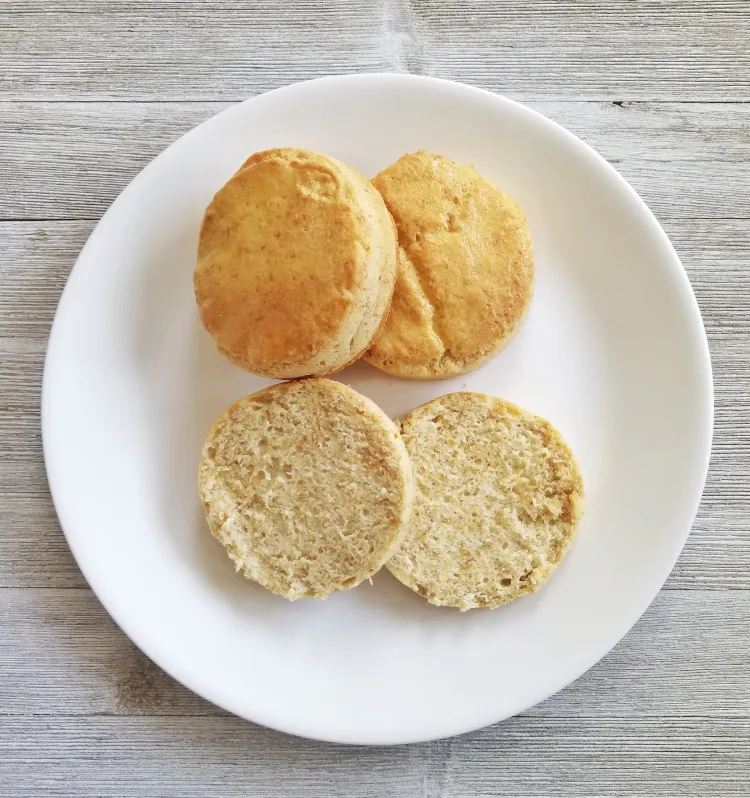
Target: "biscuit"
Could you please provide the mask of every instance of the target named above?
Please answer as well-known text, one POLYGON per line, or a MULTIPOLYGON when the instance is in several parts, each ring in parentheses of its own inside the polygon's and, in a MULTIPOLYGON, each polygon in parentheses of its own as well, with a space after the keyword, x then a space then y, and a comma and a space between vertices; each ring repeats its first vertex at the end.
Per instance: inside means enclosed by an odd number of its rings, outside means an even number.
POLYGON ((295 149, 275 149, 253 155, 215 196, 207 209, 201 227, 194 286, 201 320, 221 351, 230 361, 254 374, 281 379, 334 373, 359 357, 367 349, 385 319, 394 288, 396 268, 396 237, 393 222, 377 190, 350 166, 325 155, 295 149))
POLYGON ((409 520, 414 490, 411 463, 396 425, 370 400, 341 383, 325 379, 306 379, 277 384, 232 404, 215 422, 204 445, 199 471, 199 491, 211 533, 223 544, 238 570, 270 590, 290 600, 306 597, 324 598, 332 592, 353 587, 376 572, 399 546, 409 520))
POLYGON ((443 378, 470 371, 487 361, 510 341, 524 318, 533 293, 534 265, 532 244, 524 213, 514 201, 479 175, 473 167, 422 151, 404 156, 376 176, 372 182, 380 192, 395 221, 399 239, 398 274, 391 310, 382 331, 365 357, 372 364, 395 375, 421 379, 443 378))
POLYGON ((583 509, 583 482, 576 460, 560 434, 546 421, 508 402, 478 393, 450 393, 411 411, 400 422, 403 440, 412 458, 417 486, 412 522, 402 545, 386 566, 395 577, 433 604, 460 608, 497 607, 540 588, 568 550, 583 509))

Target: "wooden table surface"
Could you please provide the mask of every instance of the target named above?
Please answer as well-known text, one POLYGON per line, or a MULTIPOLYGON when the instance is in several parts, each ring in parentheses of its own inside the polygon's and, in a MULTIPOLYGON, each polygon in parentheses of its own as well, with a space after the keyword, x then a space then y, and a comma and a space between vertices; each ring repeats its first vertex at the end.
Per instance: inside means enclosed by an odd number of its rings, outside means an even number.
POLYGON ((348 796, 471 798, 475 796, 750 795, 750 34, 750 3, 745 0, 582 0, 261 0, 0 0, 0 684, 0 796, 348 796), (568 689, 520 716, 472 735, 428 744, 378 749, 348 748, 290 738, 229 716, 180 687, 138 652, 105 613, 76 567, 57 522, 45 478, 39 424, 40 388, 46 340, 61 290, 80 248, 104 211, 131 178, 172 140, 233 102, 284 84, 322 75, 366 71, 412 72, 460 80, 505 94, 540 110, 590 143, 623 173, 655 212, 682 258, 699 301, 710 341, 716 392, 715 446, 704 499, 690 538, 667 584, 640 622, 608 656, 568 689))

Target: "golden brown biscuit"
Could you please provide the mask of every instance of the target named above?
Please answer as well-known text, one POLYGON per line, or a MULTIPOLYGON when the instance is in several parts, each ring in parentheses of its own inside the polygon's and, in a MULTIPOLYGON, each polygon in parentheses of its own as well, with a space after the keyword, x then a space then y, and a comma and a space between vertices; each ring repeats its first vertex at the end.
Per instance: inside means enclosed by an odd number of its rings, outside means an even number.
POLYGON ((567 552, 583 510, 583 482, 576 459, 558 431, 545 420, 495 397, 469 392, 444 395, 410 412, 400 422, 403 440, 412 459, 417 486, 413 515, 405 540, 386 566, 399 580, 433 604, 460 608, 496 607, 540 588, 567 552))
POLYGON ((391 310, 381 333, 365 357, 371 364, 396 375, 424 379, 441 378, 463 373, 482 365, 509 342, 525 315, 533 292, 534 276, 533 247, 524 214, 515 202, 479 175, 473 167, 422 151, 404 156, 376 176, 372 182, 381 193, 395 221, 399 240, 399 269, 391 310))
POLYGON ((370 400, 341 383, 324 379, 307 379, 278 384, 234 403, 214 424, 204 445, 199 476, 199 490, 211 532, 225 547, 237 569, 274 592, 292 600, 302 597, 325 598, 329 593, 354 586, 377 571, 398 547, 408 524, 414 490, 412 466, 396 425, 370 400))
POLYGON ((255 374, 281 379, 333 373, 357 358, 369 346, 386 315, 394 287, 396 267, 396 238, 392 220, 379 194, 366 179, 349 166, 331 157, 302 150, 276 149, 253 155, 216 195, 204 215, 193 282, 201 319, 222 353, 238 365, 255 374))

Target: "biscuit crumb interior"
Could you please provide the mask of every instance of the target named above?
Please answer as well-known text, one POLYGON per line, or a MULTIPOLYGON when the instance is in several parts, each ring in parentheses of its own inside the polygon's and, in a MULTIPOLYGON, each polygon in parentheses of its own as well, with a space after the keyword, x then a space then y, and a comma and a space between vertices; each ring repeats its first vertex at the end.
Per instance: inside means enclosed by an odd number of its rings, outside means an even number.
POLYGON ((308 596, 321 598, 333 591, 354 586, 379 569, 400 539, 410 499, 410 465, 395 425, 386 416, 377 417, 363 398, 347 387, 324 379, 282 384, 235 403, 214 425, 204 447, 199 479, 201 495, 212 532, 224 545, 238 569, 274 592, 292 599, 308 596))
POLYGON ((435 604, 462 608, 495 607, 540 588, 569 547, 582 507, 583 487, 579 469, 567 444, 549 423, 506 402, 479 394, 460 393, 443 396, 417 409, 402 419, 402 435, 414 462, 417 490, 413 518, 405 542, 387 566, 397 578, 435 604))

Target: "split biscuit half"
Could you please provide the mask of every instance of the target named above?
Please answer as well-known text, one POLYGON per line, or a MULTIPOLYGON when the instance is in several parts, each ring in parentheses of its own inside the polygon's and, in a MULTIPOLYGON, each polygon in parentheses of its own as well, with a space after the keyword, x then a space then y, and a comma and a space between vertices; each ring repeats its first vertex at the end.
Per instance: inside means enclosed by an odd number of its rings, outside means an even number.
POLYGON ((378 571, 400 545, 410 517, 414 487, 411 463, 396 425, 370 400, 341 383, 325 379, 305 379, 278 384, 242 399, 228 408, 213 425, 204 444, 199 472, 199 491, 211 533, 223 544, 238 570, 270 590, 290 600, 306 597, 323 598, 333 592, 353 587, 378 571))
POLYGON ((455 393, 442 396, 412 411, 401 420, 402 437, 413 462, 417 490, 410 528, 401 546, 386 566, 396 578, 433 604, 460 608, 497 607, 541 587, 569 549, 583 509, 583 481, 577 462, 559 432, 546 421, 510 403, 479 393, 455 393))

